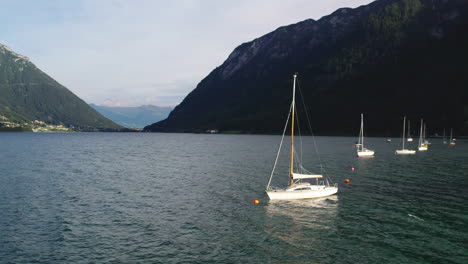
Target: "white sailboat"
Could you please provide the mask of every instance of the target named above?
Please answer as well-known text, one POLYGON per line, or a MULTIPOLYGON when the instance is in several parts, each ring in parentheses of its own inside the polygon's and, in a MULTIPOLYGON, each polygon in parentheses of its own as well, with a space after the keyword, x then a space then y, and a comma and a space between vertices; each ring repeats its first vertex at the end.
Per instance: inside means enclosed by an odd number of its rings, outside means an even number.
POLYGON ((418 150, 421 151, 426 151, 428 149, 428 145, 425 142, 424 135, 425 125, 423 125, 423 119, 421 119, 420 135, 418 145, 418 150))
POLYGON ((449 143, 450 146, 454 146, 456 145, 455 140, 453 137, 453 128, 451 128, 450 138, 449 143))
POLYGON ((363 115, 361 112, 361 124, 358 142, 356 145, 357 149, 357 156, 360 157, 373 157, 374 155, 374 151, 366 148, 364 146, 363 124, 363 115))
POLYGON ((413 139, 410 134, 410 120, 408 120, 408 129, 407 138, 408 136, 407 140, 408 142, 412 142, 413 140, 413 139))
POLYGON ((293 84, 293 97, 289 115, 283 133, 281 141, 270 178, 266 188, 266 192, 270 199, 271 200, 281 200, 304 199, 323 197, 335 194, 338 190, 337 184, 332 184, 322 175, 312 174, 308 172, 301 165, 297 166, 305 171, 297 174, 294 169, 294 158, 295 154, 294 145, 294 132, 295 114, 296 110, 295 103, 296 79, 297 75, 295 73, 293 84), (289 117, 291 117, 291 139, 290 154, 289 177, 289 186, 284 189, 275 189, 270 186, 271 182, 280 153, 287 126, 289 121, 289 117), (306 179, 315 179, 315 184, 303 181, 306 179))
POLYGON ((426 125, 424 122, 423 133, 423 144, 427 145, 427 146, 431 145, 431 142, 427 140, 426 135, 426 125))
POLYGON ((445 127, 443 130, 443 144, 447 144, 447 142, 445 138, 445 127))
POLYGON ((405 132, 406 116, 404 116, 403 128, 402 139, 402 149, 398 150, 396 150, 395 154, 402 155, 410 154, 414 154, 417 152, 414 150, 405 149, 405 145, 404 147, 405 141, 405 132))

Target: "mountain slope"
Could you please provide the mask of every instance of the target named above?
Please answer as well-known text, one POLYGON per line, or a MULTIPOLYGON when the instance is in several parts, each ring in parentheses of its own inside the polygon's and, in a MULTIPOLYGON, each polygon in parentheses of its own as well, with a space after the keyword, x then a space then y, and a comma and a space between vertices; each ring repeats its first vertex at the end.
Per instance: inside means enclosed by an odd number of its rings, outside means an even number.
POLYGON ((148 131, 183 132, 196 132, 211 128, 222 130, 241 130, 247 132, 276 133, 281 131, 290 104, 292 76, 293 72, 299 72, 300 86, 309 109, 314 128, 320 134, 355 135, 359 129, 359 113, 365 112, 368 133, 376 135, 399 135, 402 115, 406 114, 411 119, 418 119, 422 116, 427 120, 429 133, 439 132, 444 127, 451 127, 468 134, 468 95, 465 87, 468 82, 468 43, 468 1, 460 0, 443 1, 435 0, 380 0, 355 9, 341 9, 317 21, 309 20, 280 28, 262 37, 241 45, 235 49, 221 66, 213 70, 171 113, 167 119, 144 128, 148 131))
POLYGON ((147 125, 161 120, 165 119, 173 109, 173 107, 160 107, 152 105, 145 105, 137 107, 115 107, 101 106, 93 104, 89 105, 107 118, 122 126, 130 128, 142 128, 147 125))
POLYGON ((39 69, 25 57, 14 52, 6 46, 0 44, 0 114, 12 121, 23 122, 37 120, 52 124, 60 124, 82 128, 89 128, 116 129, 121 127, 98 113, 70 91, 43 72, 39 69))

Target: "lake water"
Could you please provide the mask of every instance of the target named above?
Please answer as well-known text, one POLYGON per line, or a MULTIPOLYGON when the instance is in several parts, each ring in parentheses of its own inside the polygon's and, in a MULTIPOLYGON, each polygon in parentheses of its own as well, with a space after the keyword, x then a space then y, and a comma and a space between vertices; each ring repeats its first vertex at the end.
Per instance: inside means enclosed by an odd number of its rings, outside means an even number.
MULTIPOLYGON (((353 148, 356 138, 332 137, 317 137, 316 142, 328 176, 339 185, 339 194, 322 199, 285 202, 269 202, 264 192, 280 140, 280 136, 119 133, 0 133, 0 263, 468 263, 468 142, 460 139, 454 148, 442 144, 440 139, 433 139, 429 151, 410 156, 395 156, 399 139, 387 144, 384 138, 367 138, 368 147, 376 151, 376 157, 358 159, 353 148), (259 206, 252 203, 253 199, 261 200, 259 206), (350 179, 350 184, 343 184, 344 179, 350 179)), ((302 141, 304 167, 317 172, 318 166, 312 138, 308 137, 302 141)), ((287 159, 280 159, 279 174, 274 176, 273 185, 283 188, 289 179, 281 172, 287 170, 287 159)))

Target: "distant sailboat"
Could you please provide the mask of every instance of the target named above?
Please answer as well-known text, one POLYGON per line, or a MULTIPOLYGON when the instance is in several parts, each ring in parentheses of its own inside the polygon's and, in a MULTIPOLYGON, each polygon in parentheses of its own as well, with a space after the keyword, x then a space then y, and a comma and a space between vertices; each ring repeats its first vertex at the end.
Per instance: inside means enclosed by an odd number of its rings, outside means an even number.
POLYGON ((431 142, 428 141, 426 137, 426 125, 424 122, 423 135, 423 144, 427 145, 427 146, 431 145, 431 142))
POLYGON ((398 150, 396 150, 395 154, 401 155, 410 154, 414 154, 417 152, 414 150, 405 149, 405 145, 404 147, 405 141, 405 130, 406 120, 406 116, 404 116, 403 128, 402 137, 402 149, 398 150))
POLYGON ((447 142, 445 138, 445 127, 443 130, 443 144, 447 144, 447 142))
POLYGON ((271 200, 283 200, 302 199, 317 198, 332 195, 338 192, 338 187, 336 183, 332 184, 322 175, 314 175, 305 170, 299 162, 297 167, 303 170, 297 174, 294 169, 294 158, 295 154, 294 141, 294 134, 295 114, 296 110, 295 103, 296 79, 297 75, 294 75, 293 88, 293 97, 289 115, 285 127, 275 162, 266 188, 266 192, 270 199, 271 200), (291 138, 290 155, 289 178, 289 186, 284 189, 274 189, 270 187, 271 182, 278 159, 289 119, 291 116, 291 138), (316 184, 313 185, 308 182, 303 182, 304 179, 316 179, 316 184))
POLYGON ((420 136, 419 135, 418 150, 421 151, 426 151, 428 149, 428 145, 424 142, 424 132, 425 125, 423 125, 423 119, 421 119, 420 136))
POLYGON ((407 140, 408 142, 412 142, 413 140, 413 139, 410 134, 410 120, 408 120, 408 131, 407 138, 408 136, 407 140))
POLYGON ((451 128, 450 138, 449 143, 450 146, 454 146, 456 145, 455 140, 453 137, 453 129, 451 128))
POLYGON ((358 142, 358 144, 356 144, 357 148, 357 156, 360 157, 373 157, 374 155, 374 151, 372 150, 370 150, 364 147, 363 122, 363 115, 361 112, 361 124, 358 142))

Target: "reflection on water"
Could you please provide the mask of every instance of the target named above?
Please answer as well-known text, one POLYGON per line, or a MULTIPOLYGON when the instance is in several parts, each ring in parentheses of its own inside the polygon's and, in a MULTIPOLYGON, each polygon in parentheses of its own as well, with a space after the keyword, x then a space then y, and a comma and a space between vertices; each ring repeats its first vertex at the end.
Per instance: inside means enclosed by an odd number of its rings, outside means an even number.
POLYGON ((336 231, 336 220, 338 213, 338 196, 334 195, 329 197, 303 200, 271 200, 265 208, 267 218, 265 222, 264 231, 271 236, 279 239, 291 245, 300 247, 304 249, 312 248, 316 246, 314 242, 319 242, 323 237, 336 231))

